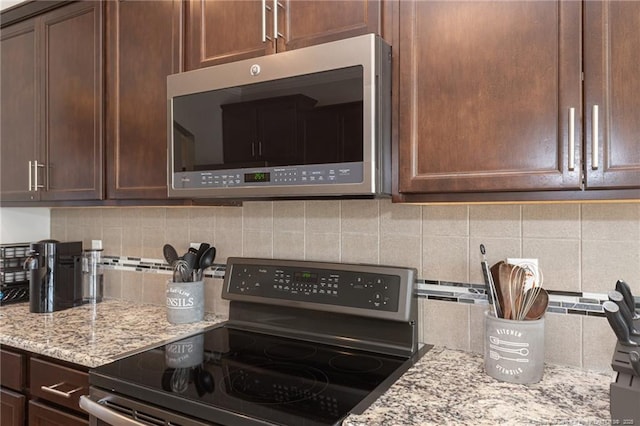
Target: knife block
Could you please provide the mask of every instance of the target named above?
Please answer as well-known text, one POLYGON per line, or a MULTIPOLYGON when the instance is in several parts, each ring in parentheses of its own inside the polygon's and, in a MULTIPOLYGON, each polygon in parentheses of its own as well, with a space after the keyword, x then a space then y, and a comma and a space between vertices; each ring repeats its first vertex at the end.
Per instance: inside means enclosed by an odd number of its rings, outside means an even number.
POLYGON ((610 383, 610 411, 612 424, 640 424, 640 377, 636 376, 629 360, 629 355, 630 347, 617 343, 615 349, 611 364, 614 371, 618 373, 615 382, 610 383))

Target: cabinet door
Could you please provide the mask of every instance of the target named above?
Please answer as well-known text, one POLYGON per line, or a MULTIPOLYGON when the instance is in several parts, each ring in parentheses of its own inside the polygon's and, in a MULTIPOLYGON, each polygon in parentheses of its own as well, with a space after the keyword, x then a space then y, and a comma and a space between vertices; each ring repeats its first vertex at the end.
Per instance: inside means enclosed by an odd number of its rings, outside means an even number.
POLYGON ((167 117, 166 76, 180 71, 180 38, 182 10, 181 1, 158 2, 117 1, 107 2, 107 31, 108 37, 106 49, 108 66, 107 81, 107 170, 107 199, 167 199, 167 117))
POLYGON ((264 2, 260 0, 231 1, 227 0, 191 0, 188 4, 186 24, 187 37, 186 44, 186 69, 190 70, 218 64, 256 57, 275 52, 275 45, 272 41, 273 15, 271 10, 263 9, 263 5, 272 1, 264 2))
POLYGON ((103 158, 103 123, 102 16, 102 4, 98 2, 78 2, 43 15, 42 52, 44 76, 41 80, 43 97, 41 115, 42 119, 41 158, 45 153, 46 175, 46 191, 41 193, 42 200, 70 200, 101 199, 103 192, 102 170, 103 158))
POLYGON ((6 389, 0 388, 0 424, 4 426, 23 426, 24 424, 26 405, 26 396, 10 391, 6 389))
POLYGON ((584 56, 585 79, 586 189, 605 188, 640 188, 640 2, 634 1, 585 1, 584 56))
POLYGON ((36 48, 35 21, 33 19, 2 29, 0 40, 0 77, 1 83, 0 112, 0 195, 3 201, 19 201, 36 199, 38 193, 29 191, 29 177, 32 172, 28 163, 38 159, 37 147, 38 133, 38 106, 39 98, 37 88, 36 48))
POLYGON ((394 47, 394 56, 399 58, 399 102, 398 169, 400 193, 444 193, 498 191, 522 191, 546 189, 579 189, 581 183, 580 160, 580 111, 581 69, 580 46, 581 2, 498 1, 494 2, 400 1, 399 41, 394 47), (570 148, 570 107, 573 111, 573 144, 570 148))
POLYGON ((319 0, 289 0, 285 2, 276 2, 282 5, 278 10, 278 32, 277 51, 289 50, 365 34, 372 33, 380 34, 381 9, 379 0, 351 0, 347 1, 319 0))
POLYGON ((89 422, 87 419, 76 416, 38 402, 33 401, 29 401, 28 417, 29 419, 29 426, 88 426, 89 422))

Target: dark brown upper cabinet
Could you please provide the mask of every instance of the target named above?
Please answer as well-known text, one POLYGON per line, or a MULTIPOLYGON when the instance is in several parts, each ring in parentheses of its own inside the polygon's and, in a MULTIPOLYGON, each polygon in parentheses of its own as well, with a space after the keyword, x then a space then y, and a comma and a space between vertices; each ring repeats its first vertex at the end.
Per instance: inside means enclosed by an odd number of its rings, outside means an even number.
POLYGON ((106 48, 107 76, 106 94, 107 98, 106 167, 107 199, 167 199, 167 112, 166 77, 181 70, 181 38, 182 2, 178 0, 158 2, 122 1, 109 1, 106 6, 107 38, 106 48))
POLYGON ((0 41, 0 94, 1 109, 0 120, 0 194, 3 201, 19 201, 35 199, 38 194, 32 191, 32 182, 33 162, 38 159, 40 130, 36 124, 39 111, 40 94, 38 90, 38 77, 36 47, 36 19, 31 19, 2 30, 0 41))
POLYGON ((260 56, 369 33, 380 33, 381 10, 379 0, 329 1, 297 0, 234 1, 222 0, 191 0, 188 4, 187 19, 186 66, 188 70, 260 56))
POLYGON ((103 116, 102 5, 97 2, 80 2, 70 4, 26 21, 3 28, 2 33, 2 151, 2 201, 42 200, 51 201, 66 200, 100 200, 103 195, 102 167, 103 159, 103 116))
MULTIPOLYGON (((586 189, 621 188, 640 188, 640 1, 586 1, 584 5, 584 68, 585 76, 584 87, 585 147, 586 189)), ((636 198, 640 198, 639 190, 636 198)))
POLYGON ((495 2, 401 1, 399 5, 400 17, 399 62, 399 193, 432 193, 535 190, 564 188, 579 189, 581 184, 580 160, 580 36, 581 5, 577 2, 537 2, 521 1, 495 2))
POLYGON ((640 2, 517 1, 501 2, 400 1, 399 6, 399 27, 396 51, 398 79, 397 201, 455 201, 640 198, 640 193, 640 101, 636 95, 640 90, 640 2), (593 122, 593 109, 598 109, 598 125, 593 122), (588 191, 604 188, 625 190, 621 191, 588 191), (592 135, 594 128, 599 136, 596 142, 592 135), (592 155, 595 146, 599 156, 592 155))

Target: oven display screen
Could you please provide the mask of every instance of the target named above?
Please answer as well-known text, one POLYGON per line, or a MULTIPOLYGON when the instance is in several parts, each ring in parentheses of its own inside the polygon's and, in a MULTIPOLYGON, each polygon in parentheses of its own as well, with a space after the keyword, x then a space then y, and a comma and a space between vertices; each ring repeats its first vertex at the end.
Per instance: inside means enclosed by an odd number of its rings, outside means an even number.
POLYGON ((244 182, 248 182, 252 183, 257 182, 269 182, 270 180, 270 173, 268 172, 255 172, 253 173, 245 173, 244 176, 244 182))
POLYGON ((296 282, 308 283, 317 283, 318 279, 318 274, 316 273, 315 273, 303 271, 299 272, 295 272, 294 277, 294 278, 296 282))

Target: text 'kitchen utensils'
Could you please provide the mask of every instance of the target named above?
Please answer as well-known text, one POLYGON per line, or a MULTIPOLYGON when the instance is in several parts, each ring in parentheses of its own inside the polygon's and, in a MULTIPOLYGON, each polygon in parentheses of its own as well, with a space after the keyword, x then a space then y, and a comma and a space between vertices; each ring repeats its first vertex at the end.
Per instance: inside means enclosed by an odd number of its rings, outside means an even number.
POLYGON ((489 268, 486 258, 486 249, 484 245, 479 245, 482 256, 481 264, 490 308, 485 314, 485 325, 484 364, 486 373, 499 380, 512 383, 529 384, 539 382, 542 378, 544 367, 544 317, 548 304, 548 293, 542 288, 543 276, 537 265, 518 259, 518 265, 501 261, 489 268))

